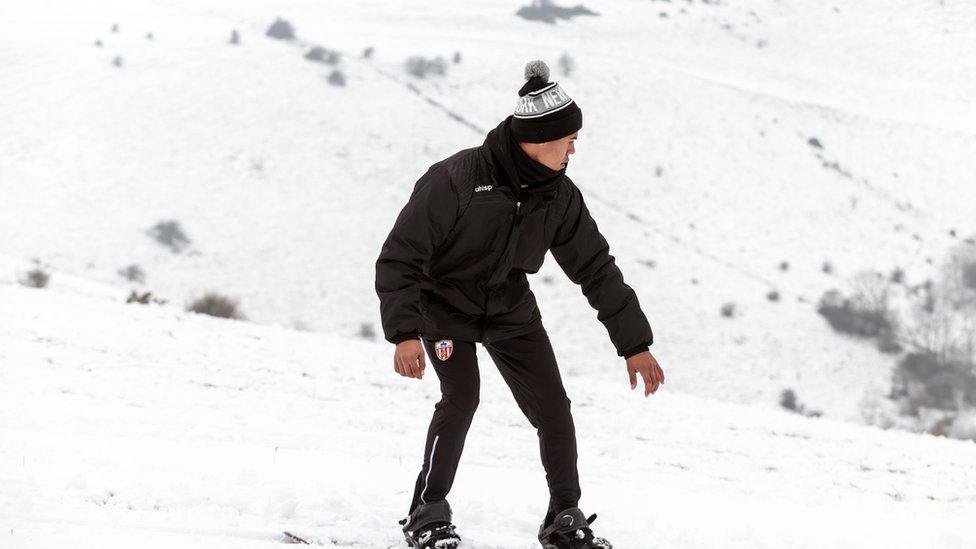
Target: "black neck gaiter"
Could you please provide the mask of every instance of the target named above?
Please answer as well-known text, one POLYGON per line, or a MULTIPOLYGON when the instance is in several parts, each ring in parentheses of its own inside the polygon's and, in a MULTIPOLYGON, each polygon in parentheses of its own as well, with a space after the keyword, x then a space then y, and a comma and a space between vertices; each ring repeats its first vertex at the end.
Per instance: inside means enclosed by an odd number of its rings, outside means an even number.
POLYGON ((528 156, 520 146, 511 133, 509 124, 512 117, 510 116, 488 133, 486 140, 493 157, 498 165, 507 176, 510 184, 517 193, 528 190, 530 192, 550 185, 560 179, 565 172, 565 168, 557 171, 551 169, 528 156))
POLYGON ((523 188, 528 187, 542 186, 563 174, 565 170, 554 171, 543 164, 531 158, 527 154, 518 144, 518 143, 509 131, 510 147, 513 152, 515 166, 518 173, 523 188))

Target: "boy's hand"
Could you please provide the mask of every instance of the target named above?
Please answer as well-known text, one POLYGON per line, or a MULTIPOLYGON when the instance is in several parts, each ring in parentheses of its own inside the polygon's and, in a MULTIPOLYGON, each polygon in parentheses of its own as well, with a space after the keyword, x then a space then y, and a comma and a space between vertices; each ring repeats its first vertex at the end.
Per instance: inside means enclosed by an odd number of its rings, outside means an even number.
POLYGON ((645 397, 652 393, 656 392, 659 386, 664 383, 665 379, 663 370, 649 351, 644 351, 626 359, 626 363, 632 390, 636 388, 637 384, 636 372, 639 372, 643 378, 645 387, 645 397))
POLYGON ((422 379, 425 366, 425 352, 419 339, 412 339, 403 341, 396 345, 394 360, 394 370, 401 375, 405 377, 413 377, 418 379, 422 379))

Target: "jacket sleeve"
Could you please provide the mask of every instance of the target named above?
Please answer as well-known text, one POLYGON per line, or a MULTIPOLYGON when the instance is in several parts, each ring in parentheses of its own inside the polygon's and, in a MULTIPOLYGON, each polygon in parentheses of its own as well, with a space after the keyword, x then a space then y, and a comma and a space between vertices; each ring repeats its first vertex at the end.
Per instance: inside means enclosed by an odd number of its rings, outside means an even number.
POLYGON ((375 289, 380 301, 381 321, 385 340, 394 343, 418 337, 423 328, 420 312, 420 283, 424 274, 424 268, 434 249, 442 243, 456 222, 458 206, 458 194, 445 168, 441 165, 434 165, 418 180, 406 204, 400 211, 375 263, 375 289))
POLYGON ((648 349, 653 342, 653 333, 646 317, 641 308, 635 291, 625 282, 606 241, 589 212, 579 188, 570 181, 571 192, 568 205, 550 246, 550 251, 562 269, 573 282, 579 286, 590 304, 597 312, 597 318, 605 326, 618 355, 627 358, 648 349))

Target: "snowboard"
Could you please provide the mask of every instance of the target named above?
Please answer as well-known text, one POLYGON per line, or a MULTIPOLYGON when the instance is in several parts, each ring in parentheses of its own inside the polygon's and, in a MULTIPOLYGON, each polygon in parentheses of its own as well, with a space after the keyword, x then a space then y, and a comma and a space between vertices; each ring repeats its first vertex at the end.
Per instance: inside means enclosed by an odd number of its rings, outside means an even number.
MULTIPOLYGON (((326 538, 325 541, 319 538, 313 536, 286 530, 282 532, 282 542, 291 544, 314 545, 334 547, 366 547, 368 546, 358 542, 348 543, 326 538)), ((405 546, 402 542, 387 547, 386 549, 393 549, 405 546)))
POLYGON ((284 531, 283 533, 284 539, 282 540, 286 543, 297 544, 311 545, 312 541, 308 537, 289 531, 284 531))

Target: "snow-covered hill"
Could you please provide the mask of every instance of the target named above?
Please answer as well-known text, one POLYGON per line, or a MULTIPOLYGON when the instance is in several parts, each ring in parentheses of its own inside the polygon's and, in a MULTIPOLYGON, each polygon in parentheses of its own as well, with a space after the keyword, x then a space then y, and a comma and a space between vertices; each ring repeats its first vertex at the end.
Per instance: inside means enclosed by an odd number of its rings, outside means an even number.
MULTIPOLYGON (((387 345, 185 313, 175 306, 124 305, 111 289, 71 282, 61 288, 29 289, 4 282, 0 288, 0 547, 276 547, 283 527, 313 534, 327 546, 382 548, 402 545, 396 521, 405 514, 423 451, 423 433, 438 395, 431 371, 419 382, 392 373, 387 345)), ((971 547, 971 519, 975 511, 976 455, 970 442, 892 431, 705 399, 667 388, 647 399, 630 390, 625 377, 610 372, 582 375, 582 359, 557 351, 570 367, 564 378, 573 403, 580 447, 584 510, 600 514, 596 527, 620 547, 810 547, 971 547)), ((466 548, 530 548, 548 497, 534 433, 497 375, 484 375, 482 396, 451 497, 466 548)), ((480 355, 485 371, 492 369, 488 355, 480 355)))
MULTIPOLYGON (((800 1, 699 2, 586 2, 598 14, 549 25, 515 16, 521 2, 276 2, 137 0, 50 4, 12 0, 0 22, 0 251, 107 283, 123 283, 118 270, 135 263, 147 274, 142 287, 181 304, 212 289, 241 299, 244 312, 255 321, 351 337, 368 325, 380 334, 372 267, 380 245, 417 178, 436 160, 483 140, 483 133, 511 111, 525 61, 543 57, 586 114, 571 171, 656 330, 655 352, 668 372, 669 390, 774 408, 786 387, 827 416, 860 421, 862 399, 886 393, 892 361, 865 343, 836 336, 814 309, 820 295, 861 269, 904 269, 911 283, 924 281, 949 245, 974 232, 976 124, 973 5, 965 2, 870 1, 838 6, 800 1), (177 254, 147 236, 148 228, 167 220, 177 221, 192 243, 177 254), (418 80, 402 70, 409 55, 444 56, 447 74, 418 80), (277 15, 294 23, 298 40, 279 42, 263 35, 277 15), (302 58, 313 44, 342 53, 337 68, 302 58), (576 62, 572 75, 560 74, 556 60, 565 52, 576 62), (345 75, 346 86, 331 86, 326 79, 336 68, 345 75), (735 304, 735 318, 719 313, 725 303, 735 304), (227 44, 232 29, 239 29, 241 45, 227 44)), ((594 374, 622 367, 594 313, 552 260, 547 262, 533 286, 554 342, 579 370, 594 374)))
MULTIPOLYGON (((867 0, 850 5, 790 0, 583 1, 599 14, 546 24, 515 16, 523 0, 392 2, 105 0, 81 3, 7 0, 0 9, 0 546, 267 545, 285 525, 368 548, 393 545, 419 459, 437 381, 399 379, 388 366, 393 347, 380 340, 372 262, 414 183, 430 164, 481 139, 513 106, 525 61, 542 57, 585 114, 570 171, 651 321, 668 383, 649 400, 629 392, 625 369, 586 301, 550 259, 532 283, 577 413, 585 510, 600 513, 599 527, 623 547, 736 547, 967 546, 975 472, 973 444, 860 427, 862 405, 886 393, 893 359, 866 342, 837 336, 815 311, 818 298, 862 269, 903 269, 910 284, 927 279, 948 247, 976 232, 976 5, 963 1, 867 0), (238 298, 250 322, 223 321, 182 313, 182 305, 210 289, 238 298), (411 55, 447 58, 447 74, 420 79, 407 75, 403 62, 411 55), (160 221, 177 221, 191 243, 176 253, 146 233, 160 221), (787 388, 825 417, 813 420, 782 412, 778 395, 787 388), (53 275, 48 289, 31 290, 15 285, 34 259, 53 275), (272 40, 263 32, 278 15, 295 24, 296 41, 272 40), (164 307, 121 304, 134 287, 171 301, 164 307), (315 44, 343 54, 335 67, 302 57, 315 44), (118 272, 135 264, 146 274, 143 282, 127 281, 118 272), (567 76, 556 62, 565 52, 576 65, 567 76), (334 69, 344 74, 345 86, 329 84, 334 69)), ((497 375, 483 375, 482 403, 455 487, 457 519, 477 547, 530 547, 545 492, 533 434, 497 375)))

